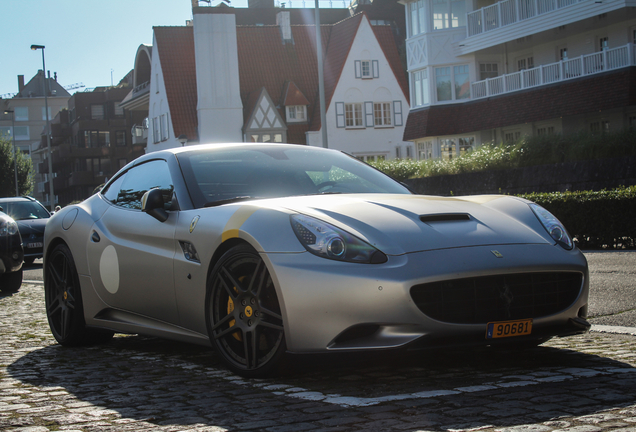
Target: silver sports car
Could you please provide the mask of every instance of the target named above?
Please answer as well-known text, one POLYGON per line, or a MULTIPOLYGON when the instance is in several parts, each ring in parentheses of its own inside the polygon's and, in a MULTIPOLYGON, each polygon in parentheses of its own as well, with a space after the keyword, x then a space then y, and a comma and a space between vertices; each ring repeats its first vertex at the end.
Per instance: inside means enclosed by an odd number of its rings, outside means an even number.
POLYGON ((213 346, 230 369, 245 376, 262 376, 276 371, 286 353, 300 353, 450 346, 535 346, 553 337, 583 333, 590 328, 586 320, 589 287, 587 262, 559 221, 542 207, 517 197, 495 195, 455 197, 413 195, 406 187, 369 166, 339 151, 285 144, 218 144, 186 147, 146 154, 123 168, 94 197, 56 212, 47 225, 44 252, 46 308, 51 331, 60 344, 69 346, 106 341, 116 333, 144 334, 213 346))

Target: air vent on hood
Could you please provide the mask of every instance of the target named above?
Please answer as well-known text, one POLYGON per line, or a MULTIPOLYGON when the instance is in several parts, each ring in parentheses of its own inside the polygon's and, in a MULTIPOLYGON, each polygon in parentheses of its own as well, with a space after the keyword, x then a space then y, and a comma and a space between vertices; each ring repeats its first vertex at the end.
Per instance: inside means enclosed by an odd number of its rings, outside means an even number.
POLYGON ((463 213, 453 213, 449 214, 444 214, 424 215, 420 216, 420 221, 427 223, 437 222, 454 221, 461 221, 470 220, 469 214, 463 213))

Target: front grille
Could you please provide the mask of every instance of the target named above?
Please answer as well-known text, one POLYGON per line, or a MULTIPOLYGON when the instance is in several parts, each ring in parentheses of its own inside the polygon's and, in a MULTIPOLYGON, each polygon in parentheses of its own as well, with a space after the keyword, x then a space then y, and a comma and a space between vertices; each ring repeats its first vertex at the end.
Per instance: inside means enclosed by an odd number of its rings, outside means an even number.
POLYGON ((569 307, 578 298, 582 285, 583 274, 574 272, 544 272, 489 276, 443 281, 417 285, 410 288, 411 296, 420 310, 429 317, 444 322, 462 324, 475 324, 529 318, 537 318, 557 313, 569 307))

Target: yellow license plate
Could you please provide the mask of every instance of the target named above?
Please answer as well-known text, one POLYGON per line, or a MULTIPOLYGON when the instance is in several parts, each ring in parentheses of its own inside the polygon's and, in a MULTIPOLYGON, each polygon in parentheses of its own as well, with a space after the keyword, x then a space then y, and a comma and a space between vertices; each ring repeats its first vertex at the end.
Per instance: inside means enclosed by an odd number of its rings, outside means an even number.
POLYGON ((488 323, 486 337, 488 339, 519 336, 531 334, 532 328, 532 319, 526 319, 524 320, 505 321, 488 323))

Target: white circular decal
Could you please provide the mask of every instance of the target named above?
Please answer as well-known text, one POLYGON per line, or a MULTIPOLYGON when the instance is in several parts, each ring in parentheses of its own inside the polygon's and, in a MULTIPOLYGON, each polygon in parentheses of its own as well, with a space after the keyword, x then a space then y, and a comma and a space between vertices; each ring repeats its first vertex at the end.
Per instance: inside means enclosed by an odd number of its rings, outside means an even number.
POLYGON ((104 286, 109 293, 114 294, 118 291, 119 285, 119 267, 117 254, 115 249, 111 244, 103 250, 100 260, 100 267, 99 265, 101 279, 104 286))

